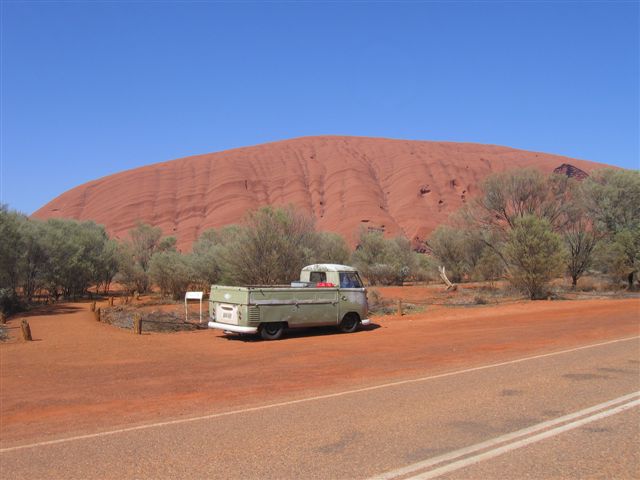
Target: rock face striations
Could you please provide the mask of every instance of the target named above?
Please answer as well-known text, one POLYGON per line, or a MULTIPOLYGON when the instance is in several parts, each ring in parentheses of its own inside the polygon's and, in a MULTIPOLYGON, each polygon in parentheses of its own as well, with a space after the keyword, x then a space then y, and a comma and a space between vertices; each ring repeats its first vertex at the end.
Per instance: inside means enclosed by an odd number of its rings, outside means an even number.
POLYGON ((586 179, 590 175, 579 168, 567 163, 564 163, 558 167, 554 169, 554 173, 563 174, 569 177, 580 181, 586 179))
POLYGON ((357 137, 324 136, 307 137, 173 160, 119 173, 92 181, 65 192, 34 213, 33 217, 43 219, 55 217, 91 220, 104 225, 112 235, 121 238, 139 221, 161 227, 165 235, 177 236, 179 248, 185 252, 205 229, 241 222, 247 211, 265 205, 294 205, 315 217, 317 229, 338 232, 353 244, 361 228, 384 231, 389 236, 404 235, 417 243, 479 191, 480 182, 489 174, 515 168, 535 167, 548 174, 563 163, 584 174, 605 165, 553 155, 482 144, 395 140, 357 137))

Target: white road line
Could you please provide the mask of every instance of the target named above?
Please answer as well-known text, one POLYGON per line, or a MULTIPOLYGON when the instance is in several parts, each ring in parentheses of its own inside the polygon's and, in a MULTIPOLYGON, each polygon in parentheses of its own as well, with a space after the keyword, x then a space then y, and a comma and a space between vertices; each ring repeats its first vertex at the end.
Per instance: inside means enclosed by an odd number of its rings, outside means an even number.
MULTIPOLYGON (((618 408, 622 402, 640 402, 640 391, 639 391, 560 417, 547 421, 513 432, 467 447, 460 449, 397 469, 382 474, 374 477, 370 480, 389 480, 397 478, 446 462, 502 444, 512 441, 517 441, 518 439, 561 424, 572 421, 583 421, 578 419, 590 414, 599 415, 605 408, 618 408)), ((467 459, 459 461, 464 463, 467 459)), ((460 462, 455 462, 454 465, 460 462)))
POLYGON ((520 363, 537 359, 555 356, 592 348, 623 342, 640 339, 640 336, 634 336, 555 352, 533 356, 451 372, 431 376, 393 382, 367 387, 283 402, 201 416, 154 423, 95 433, 62 438, 54 440, 39 442, 0 449, 0 454, 20 450, 59 444, 80 440, 90 439, 142 430, 206 420, 281 407, 337 397, 427 381, 468 373, 520 363))
POLYGON ((405 480, 428 480, 494 457, 501 455, 505 453, 554 436, 600 419, 623 412, 634 407, 640 406, 640 400, 635 400, 587 417, 541 433, 474 456, 457 461, 445 466, 441 467, 408 478, 405 480))

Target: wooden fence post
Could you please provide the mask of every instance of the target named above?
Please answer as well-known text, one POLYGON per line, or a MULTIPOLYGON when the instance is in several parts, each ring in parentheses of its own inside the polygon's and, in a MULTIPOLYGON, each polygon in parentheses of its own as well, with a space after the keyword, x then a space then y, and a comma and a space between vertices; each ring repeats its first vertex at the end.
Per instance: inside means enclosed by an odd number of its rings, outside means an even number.
POLYGON ((30 327, 28 321, 24 318, 21 322, 21 327, 23 338, 26 341, 32 341, 32 337, 30 327))
POLYGON ((397 313, 400 318, 403 314, 403 311, 402 300, 398 300, 397 305, 397 313))
POLYGON ((95 312, 96 310, 96 302, 94 302, 96 301, 92 302, 91 307, 91 312, 95 312))
POLYGON ((94 316, 96 321, 99 322, 101 321, 101 310, 102 309, 98 308, 94 311, 94 316))
POLYGON ((113 306, 114 302, 114 297, 110 296, 112 297, 109 297, 109 306, 113 306))
POLYGON ((142 333, 142 323, 141 314, 137 313, 136 312, 133 316, 133 333, 136 334, 141 335, 142 333))

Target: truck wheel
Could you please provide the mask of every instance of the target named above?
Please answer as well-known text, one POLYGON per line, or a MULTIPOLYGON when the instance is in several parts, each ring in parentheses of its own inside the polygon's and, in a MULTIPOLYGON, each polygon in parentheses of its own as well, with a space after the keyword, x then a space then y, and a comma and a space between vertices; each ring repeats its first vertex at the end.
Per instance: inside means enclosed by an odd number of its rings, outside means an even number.
POLYGON ((275 322, 275 323, 262 323, 259 330, 261 338, 265 340, 275 340, 280 339, 282 335, 284 330, 284 323, 275 322))
POLYGON ((359 323, 359 319, 357 315, 351 314, 347 314, 342 320, 339 326, 339 331, 346 333, 350 333, 355 332, 357 328, 359 323))

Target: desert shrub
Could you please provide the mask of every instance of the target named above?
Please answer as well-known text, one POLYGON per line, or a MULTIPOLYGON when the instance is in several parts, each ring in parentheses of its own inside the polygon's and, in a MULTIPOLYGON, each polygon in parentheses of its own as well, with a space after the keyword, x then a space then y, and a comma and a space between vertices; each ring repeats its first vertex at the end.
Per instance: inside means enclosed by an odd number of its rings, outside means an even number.
POLYGON ((610 284, 602 279, 590 276, 582 276, 577 283, 576 288, 578 291, 587 292, 594 292, 605 291, 610 288, 610 284))
POLYGON ((147 272, 144 271, 140 265, 136 262, 132 247, 128 242, 119 244, 117 251, 118 272, 115 277, 114 280, 124 286, 130 292, 136 291, 143 294, 148 288, 150 283, 147 272))
MULTIPOLYGON (((572 207, 571 200, 576 190, 576 182, 563 175, 554 174, 547 176, 532 168, 527 168, 492 174, 482 182, 480 195, 471 201, 454 216, 452 221, 470 237, 476 239, 477 243, 470 249, 479 255, 477 264, 485 251, 485 247, 491 249, 491 256, 484 259, 494 261, 496 257, 502 260, 504 267, 508 266, 504 251, 512 230, 520 219, 531 216, 543 219, 548 222, 552 230, 560 232, 567 220, 567 213, 572 207)), ((489 273, 489 278, 498 271, 489 273)))
POLYGON ((193 277, 191 266, 188 256, 179 253, 175 251, 156 252, 151 258, 149 264, 149 275, 151 279, 160 289, 162 294, 166 296, 170 295, 176 300, 183 298, 193 277))
POLYGON ((410 241, 405 237, 399 236, 390 240, 389 245, 390 264, 392 265, 395 271, 395 278, 393 284, 399 285, 403 285, 405 281, 411 279, 418 272, 419 264, 419 254, 414 251, 410 241))
POLYGON ((205 290, 213 283, 236 284, 286 284, 298 278, 302 267, 314 263, 347 263, 350 255, 350 251, 344 239, 335 233, 323 232, 316 232, 313 219, 307 214, 291 206, 282 208, 264 207, 248 213, 243 225, 232 225, 221 229, 205 231, 194 244, 191 258, 193 281, 205 290))
POLYGON ((190 256, 191 268, 193 275, 193 281, 197 285, 199 290, 205 291, 209 290, 210 285, 220 282, 222 273, 220 262, 220 252, 224 248, 225 240, 225 235, 223 231, 219 231, 214 229, 210 229, 202 233, 192 247, 192 252, 190 256))
POLYGON ((371 285, 401 285, 419 271, 419 254, 414 252, 408 239, 401 237, 386 239, 381 232, 368 232, 363 230, 360 234, 358 247, 351 257, 351 261, 366 278, 371 285))
POLYGON ((148 271, 149 264, 152 256, 158 248, 162 237, 162 230, 158 227, 154 227, 150 225, 138 222, 135 228, 131 229, 129 233, 132 251, 135 260, 145 272, 148 271))
POLYGON ((436 228, 429 237, 427 243, 438 263, 446 268, 447 274, 451 281, 456 282, 460 282, 465 274, 470 270, 466 258, 466 252, 467 248, 466 241, 466 237, 463 231, 446 225, 443 225, 436 228))
POLYGON ((0 312, 7 316, 11 315, 24 309, 24 303, 20 299, 16 293, 10 288, 0 288, 0 312))
POLYGON ((607 241, 602 242, 597 255, 598 263, 601 270, 605 273, 609 274, 612 279, 616 281, 626 281, 629 289, 634 288, 634 281, 638 281, 638 272, 640 269, 640 224, 634 228, 626 228, 608 237, 607 241))
POLYGON ((372 285, 392 285, 396 283, 397 275, 396 271, 393 265, 387 264, 375 264, 367 267, 366 276, 369 281, 372 285))
POLYGON ((23 296, 28 303, 35 293, 44 287, 44 279, 47 268, 51 268, 51 264, 48 263, 49 256, 45 242, 46 224, 39 221, 23 221, 20 227, 22 253, 20 263, 20 283, 23 296))
POLYGON ((595 172, 583 185, 585 208, 594 226, 602 235, 602 241, 597 253, 597 265, 604 272, 609 273, 615 280, 624 276, 629 288, 632 288, 640 270, 640 204, 637 200, 640 196, 640 171, 604 169, 595 172))
POLYGON ((42 274, 42 283, 52 296, 75 297, 84 294, 86 290, 96 279, 96 273, 100 268, 100 262, 108 241, 108 236, 104 228, 90 221, 86 222, 79 222, 71 220, 51 219, 43 224, 42 239, 46 261, 42 274))
POLYGON ((16 294, 19 292, 26 302, 30 301, 33 295, 41 289, 46 289, 52 297, 58 298, 61 294, 68 298, 84 294, 89 285, 111 280, 115 272, 115 244, 110 241, 104 227, 91 222, 79 222, 74 220, 52 219, 45 222, 28 218, 21 214, 9 211, 7 207, 1 207, 0 212, 0 279, 0 287, 8 288, 16 294))
POLYGON ((516 287, 525 293, 532 299, 538 299, 545 298, 550 280, 560 273, 564 265, 564 253, 562 241, 559 235, 552 231, 549 221, 532 215, 527 215, 514 221, 514 227, 511 231, 505 247, 505 256, 508 262, 509 281, 516 287))
POLYGON ((124 284, 130 291, 147 292, 150 286, 150 278, 149 274, 150 262, 153 255, 158 252, 164 252, 175 251, 176 239, 172 237, 162 237, 161 228, 138 222, 135 228, 129 230, 129 240, 122 242, 116 255, 118 266, 118 280, 124 284))
MULTIPOLYGON (((483 274, 487 274, 487 279, 492 278, 493 272, 488 270, 490 266, 498 267, 487 263, 495 258, 495 255, 490 255, 490 250, 483 238, 472 229, 456 226, 441 225, 432 233, 427 242, 438 265, 445 267, 448 278, 454 282, 458 282, 468 278, 484 278, 483 274)), ((496 278, 500 275, 497 271, 496 278)))
POLYGON ((367 291, 367 295, 369 306, 370 308, 374 308, 381 304, 382 297, 378 291, 379 290, 373 289, 368 289, 367 291))
POLYGON ((562 237, 564 241, 567 253, 566 260, 566 269, 572 280, 572 286, 575 288, 579 279, 587 270, 592 265, 593 259, 593 253, 597 243, 598 239, 596 232, 578 224, 569 227, 563 232, 562 237))
POLYGON ((487 299, 484 297, 480 295, 476 295, 475 297, 474 295, 474 303, 478 305, 484 305, 489 303, 487 299))
POLYGON ((98 256, 94 265, 93 279, 98 291, 102 285, 105 295, 109 290, 112 282, 119 269, 119 264, 118 260, 119 256, 119 245, 117 241, 110 239, 108 239, 98 256))
POLYGON ((26 219, 16 212, 10 211, 6 205, 0 204, 0 288, 7 288, 15 292, 18 286, 20 277, 20 259, 22 247, 22 238, 20 232, 20 226, 26 219))
POLYGON ((269 285, 289 283, 293 279, 298 278, 302 267, 310 263, 314 253, 315 233, 313 221, 311 217, 294 209, 293 207, 281 208, 264 207, 248 213, 244 225, 236 227, 233 238, 227 238, 220 252, 220 265, 225 283, 240 284, 262 284, 269 285))
POLYGON ((615 233, 625 229, 631 228, 640 223, 640 204, 637 200, 640 196, 640 171, 613 169, 603 169, 594 172, 583 184, 585 195, 586 207, 597 228, 602 231, 610 233, 615 233))
POLYGON ((418 253, 416 256, 417 263, 416 268, 410 278, 410 280, 417 282, 427 282, 432 281, 438 277, 437 268, 437 263, 432 255, 418 253))
POLYGON ((490 286, 493 286, 496 281, 504 276, 505 268, 504 260, 491 248, 486 247, 482 249, 482 253, 473 271, 473 276, 477 279, 490 282, 490 286))
POLYGON ((319 232, 314 236, 312 248, 312 263, 323 263, 346 264, 349 260, 351 252, 344 238, 335 233, 329 232, 319 232))
POLYGON ((570 207, 568 200, 575 185, 574 181, 563 175, 556 175, 546 176, 536 169, 526 168, 492 174, 481 184, 482 194, 469 204, 463 213, 467 218, 467 223, 482 226, 486 232, 506 234, 514 226, 517 220, 527 216, 534 216, 545 219, 554 228, 559 227, 564 221, 563 215, 566 209, 570 207))

